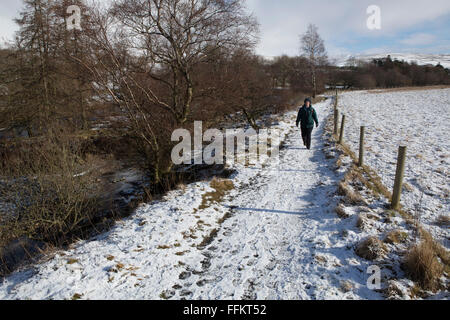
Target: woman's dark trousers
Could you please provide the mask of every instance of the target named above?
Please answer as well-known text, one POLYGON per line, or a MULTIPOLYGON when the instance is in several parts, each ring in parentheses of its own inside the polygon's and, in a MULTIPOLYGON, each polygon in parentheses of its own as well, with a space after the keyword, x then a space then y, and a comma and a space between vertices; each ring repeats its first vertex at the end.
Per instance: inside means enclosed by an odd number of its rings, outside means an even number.
POLYGON ((313 128, 314 127, 309 128, 303 127, 301 127, 301 130, 303 142, 305 146, 309 149, 311 148, 311 139, 313 128))

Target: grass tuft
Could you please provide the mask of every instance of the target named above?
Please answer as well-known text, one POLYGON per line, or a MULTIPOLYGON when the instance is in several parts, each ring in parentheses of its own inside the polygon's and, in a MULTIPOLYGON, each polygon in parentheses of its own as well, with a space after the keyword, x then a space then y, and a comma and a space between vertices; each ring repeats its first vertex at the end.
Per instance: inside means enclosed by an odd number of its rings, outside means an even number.
POLYGON ((350 215, 346 212, 345 207, 341 204, 339 204, 335 209, 336 214, 341 218, 344 219, 348 218, 350 215))
POLYGON ((399 230, 392 230, 394 231, 390 231, 386 236, 384 240, 385 243, 391 244, 395 244, 402 243, 406 242, 408 237, 408 233, 407 232, 403 232, 399 230))
POLYGON ((442 227, 449 227, 450 225, 450 216, 442 215, 441 215, 436 219, 435 224, 442 227))
POLYGON ((435 253, 432 242, 425 240, 418 245, 414 245, 407 253, 404 263, 404 268, 408 276, 419 284, 423 289, 430 290, 436 290, 438 287, 438 281, 443 272, 443 267, 439 262, 435 253))
POLYGON ((380 258, 384 256, 387 251, 387 249, 385 245, 384 245, 382 241, 375 237, 369 237, 369 238, 361 242, 357 247, 355 251, 357 255, 365 259, 370 260, 375 260, 380 258))

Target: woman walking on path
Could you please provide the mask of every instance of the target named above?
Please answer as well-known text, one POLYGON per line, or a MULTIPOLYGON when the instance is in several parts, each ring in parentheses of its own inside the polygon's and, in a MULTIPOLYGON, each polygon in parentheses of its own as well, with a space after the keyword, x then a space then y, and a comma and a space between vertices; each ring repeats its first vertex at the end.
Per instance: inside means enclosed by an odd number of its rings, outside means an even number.
POLYGON ((314 126, 315 123, 318 128, 319 123, 316 111, 312 106, 312 101, 308 98, 304 100, 304 104, 299 110, 296 122, 297 128, 301 123, 301 130, 303 142, 305 146, 306 146, 308 150, 311 148, 311 137, 314 126))

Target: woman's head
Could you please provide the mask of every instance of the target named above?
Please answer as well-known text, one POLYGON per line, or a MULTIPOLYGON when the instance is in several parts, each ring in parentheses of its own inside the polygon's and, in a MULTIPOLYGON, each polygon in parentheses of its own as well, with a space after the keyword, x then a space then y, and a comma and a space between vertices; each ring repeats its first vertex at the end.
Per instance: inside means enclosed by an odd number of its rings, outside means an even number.
POLYGON ((304 103, 308 108, 312 103, 310 98, 306 98, 304 102, 304 103))

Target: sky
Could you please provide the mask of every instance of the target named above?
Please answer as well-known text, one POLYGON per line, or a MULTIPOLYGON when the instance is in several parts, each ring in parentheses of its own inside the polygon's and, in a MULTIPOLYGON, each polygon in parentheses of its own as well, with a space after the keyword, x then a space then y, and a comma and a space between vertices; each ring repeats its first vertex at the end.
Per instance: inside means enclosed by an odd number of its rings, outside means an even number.
MULTIPOLYGON (((450 54, 450 1, 446 0, 270 0, 247 0, 248 10, 254 14, 260 23, 260 42, 256 50, 258 54, 269 57, 285 54, 290 55, 298 55, 300 46, 300 35, 306 31, 308 24, 313 23, 318 27, 320 35, 324 39, 326 48, 330 57, 361 54, 396 53, 423 53, 450 54), (370 15, 366 9, 371 5, 376 5, 380 10, 380 29, 371 30, 366 26, 370 15)), ((4 41, 12 38, 17 28, 12 19, 17 16, 22 6, 22 0, 0 0, 0 40, 4 41)))
POLYGON ((343 55, 383 53, 434 53, 439 54, 450 53, 450 1, 446 0, 317 0, 310 1, 302 0, 247 0, 248 6, 261 23, 261 42, 258 48, 259 53, 268 56, 274 56, 282 54, 294 55, 299 54, 299 36, 305 32, 308 24, 312 23, 317 26, 330 56, 343 55), (380 7, 381 29, 377 30, 369 30, 367 23, 369 16, 366 11, 371 4, 380 7))

